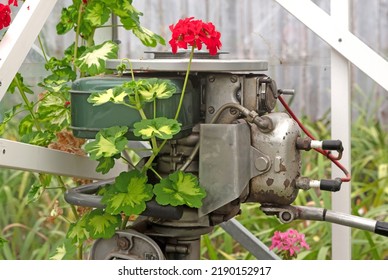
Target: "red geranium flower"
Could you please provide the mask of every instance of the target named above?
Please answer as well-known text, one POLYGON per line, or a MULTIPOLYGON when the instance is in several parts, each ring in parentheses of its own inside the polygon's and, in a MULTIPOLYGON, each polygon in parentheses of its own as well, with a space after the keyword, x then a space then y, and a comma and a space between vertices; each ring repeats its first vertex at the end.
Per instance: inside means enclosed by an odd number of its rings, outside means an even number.
POLYGON ((194 19, 194 17, 189 17, 191 18, 180 19, 176 25, 170 25, 170 29, 172 33, 172 37, 169 42, 172 48, 172 52, 176 53, 179 48, 187 49, 188 45, 189 45, 200 50, 202 49, 202 44, 206 45, 210 55, 216 55, 218 50, 220 49, 222 45, 220 41, 221 36, 220 32, 216 31, 215 26, 210 22, 206 23, 201 20, 194 19))
POLYGON ((11 10, 9 6, 10 5, 6 5, 0 4, 0 30, 4 28, 9 26, 11 22, 11 10))
POLYGON ((8 0, 8 5, 11 5, 12 4, 17 7, 18 5, 18 1, 16 0, 8 0))

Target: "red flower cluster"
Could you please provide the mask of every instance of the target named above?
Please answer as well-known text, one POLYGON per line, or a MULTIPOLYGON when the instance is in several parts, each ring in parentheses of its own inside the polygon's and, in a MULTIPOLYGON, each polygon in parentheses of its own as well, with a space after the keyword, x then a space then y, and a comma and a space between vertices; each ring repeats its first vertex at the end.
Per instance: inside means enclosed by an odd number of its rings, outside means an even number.
POLYGON ((170 29, 172 33, 172 38, 169 42, 172 48, 172 52, 176 53, 179 48, 187 49, 188 45, 195 47, 199 50, 201 50, 203 44, 206 45, 210 55, 216 55, 218 50, 220 49, 222 45, 220 41, 221 36, 220 32, 216 31, 215 27, 212 22, 206 23, 201 20, 194 19, 194 16, 189 18, 181 19, 174 25, 170 25, 170 29))
POLYGON ((4 28, 9 26, 11 22, 11 11, 10 7, 11 5, 16 6, 18 6, 18 4, 17 0, 8 0, 8 5, 5 5, 0 3, 0 30, 4 28))

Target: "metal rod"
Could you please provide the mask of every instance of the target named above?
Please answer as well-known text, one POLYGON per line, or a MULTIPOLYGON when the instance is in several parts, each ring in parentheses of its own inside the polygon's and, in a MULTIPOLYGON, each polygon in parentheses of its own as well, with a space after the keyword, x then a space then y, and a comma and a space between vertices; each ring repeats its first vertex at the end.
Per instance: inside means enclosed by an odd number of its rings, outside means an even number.
POLYGON ((235 219, 233 218, 228 221, 219 225, 238 242, 253 255, 258 259, 263 260, 281 260, 274 252, 270 251, 268 247, 249 231, 235 219))

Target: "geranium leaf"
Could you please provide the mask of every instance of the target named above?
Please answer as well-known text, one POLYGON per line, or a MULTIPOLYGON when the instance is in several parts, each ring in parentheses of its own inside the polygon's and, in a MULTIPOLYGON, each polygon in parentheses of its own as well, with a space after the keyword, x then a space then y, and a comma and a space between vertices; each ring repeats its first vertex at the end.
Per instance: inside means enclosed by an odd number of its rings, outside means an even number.
POLYGON ((50 260, 73 260, 76 252, 76 248, 70 239, 65 239, 64 243, 60 246, 57 247, 56 250, 55 254, 50 257, 50 260))
POLYGON ((71 30, 74 26, 75 19, 77 18, 78 12, 78 8, 73 5, 72 5, 67 8, 63 8, 61 13, 61 17, 60 21, 57 25, 56 28, 58 35, 62 35, 65 34, 71 30))
POLYGON ((84 53, 75 61, 75 65, 83 72, 85 72, 93 76, 105 72, 106 68, 105 67, 107 59, 117 58, 118 46, 113 41, 108 41, 102 44, 94 46, 86 49, 84 53))
POLYGON ((156 197, 157 202, 162 205, 167 205, 169 204, 173 206, 184 205, 188 205, 189 207, 198 208, 202 206, 202 200, 206 195, 205 190, 199 184, 197 177, 189 173, 185 173, 181 171, 177 171, 169 175, 168 178, 161 179, 160 183, 156 184, 154 188, 154 193, 156 197))
POLYGON ((95 140, 85 145, 85 150, 89 153, 91 158, 97 160, 103 157, 111 157, 121 153, 124 149, 128 141, 124 136, 129 128, 125 127, 114 126, 106 129, 102 129, 101 131, 97 133, 95 140))
POLYGON ((98 159, 99 164, 98 165, 96 168, 96 171, 101 173, 104 174, 108 173, 110 169, 111 170, 114 167, 115 163, 115 162, 114 158, 110 157, 102 157, 98 159))
POLYGON ((146 201, 149 201, 153 196, 151 184, 147 184, 148 179, 147 176, 136 170, 128 172, 122 172, 116 179, 114 184, 105 192, 101 201, 106 205, 106 212, 110 213, 113 215, 123 213, 128 216, 135 214, 141 214, 146 208, 146 201))
POLYGON ((132 29, 133 34, 140 39, 143 44, 144 45, 148 47, 156 47, 158 43, 162 45, 165 45, 165 40, 160 36, 156 34, 148 29, 141 26, 139 26, 137 27, 132 29))
POLYGON ((85 14, 85 20, 89 21, 90 24, 95 27, 100 26, 107 22, 110 17, 111 13, 109 9, 108 10, 104 3, 90 1, 86 7, 85 14))
POLYGON ((70 124, 71 115, 70 108, 66 104, 67 100, 66 100, 64 92, 59 94, 51 93, 47 93, 44 97, 39 104, 38 111, 39 117, 41 121, 47 121, 49 128, 54 126, 60 129, 70 124))
POLYGON ((147 120, 142 120, 134 124, 134 132, 135 136, 141 136, 144 140, 149 139, 155 136, 161 139, 171 139, 175 134, 179 133, 181 124, 176 121, 177 120, 169 119, 163 117, 147 120))
POLYGON ((87 230, 86 229, 86 216, 81 217, 76 223, 74 223, 70 224, 66 237, 71 240, 74 244, 80 244, 84 241, 89 238, 89 234, 87 230))
POLYGON ((32 185, 27 195, 27 202, 30 203, 37 201, 41 196, 43 193, 45 189, 44 186, 38 183, 36 183, 32 185))
POLYGON ((22 142, 27 143, 34 145, 41 146, 47 146, 55 137, 55 136, 52 132, 46 131, 43 132, 39 131, 33 131, 33 132, 23 135, 21 139, 22 142))
POLYGON ((158 99, 165 99, 169 98, 176 92, 176 88, 173 83, 170 82, 170 81, 158 79, 148 79, 150 80, 145 80, 140 86, 138 90, 138 92, 140 96, 142 101, 147 102, 151 102, 155 100, 155 98, 158 99))
POLYGON ((31 114, 27 115, 19 122, 19 127, 18 127, 20 136, 21 135, 24 135, 32 132, 33 131, 34 123, 34 119, 33 121, 31 114))
POLYGON ((114 87, 116 88, 112 88, 105 91, 93 93, 89 96, 87 100, 88 102, 93 104, 93 106, 97 106, 110 102, 118 104, 123 103, 126 96, 127 97, 128 96, 127 92, 121 87, 114 87))
POLYGON ((116 215, 114 216, 108 213, 101 209, 95 209, 87 215, 86 221, 87 219, 86 228, 90 235, 90 237, 95 239, 102 238, 108 239, 114 235, 116 228, 120 227, 121 221, 121 215, 116 215))

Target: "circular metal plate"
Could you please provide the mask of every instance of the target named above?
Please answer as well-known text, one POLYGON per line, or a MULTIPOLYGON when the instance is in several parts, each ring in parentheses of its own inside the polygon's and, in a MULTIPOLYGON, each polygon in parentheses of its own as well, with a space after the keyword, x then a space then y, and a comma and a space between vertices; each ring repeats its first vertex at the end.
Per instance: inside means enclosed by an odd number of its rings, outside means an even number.
POLYGON ((118 259, 127 260, 161 260, 165 259, 163 253, 155 241, 143 234, 131 229, 119 230, 111 239, 99 239, 95 241, 91 249, 90 255, 90 259, 95 260, 120 260, 118 259))
MULTIPOLYGON (((268 62, 260 60, 232 60, 210 59, 192 59, 191 72, 259 72, 268 70, 268 62)), ((132 66, 134 71, 146 71, 169 72, 186 72, 189 59, 185 59, 153 59, 135 60, 131 60, 132 66)), ((116 69, 117 66, 122 63, 122 60, 118 59, 107 60, 106 67, 109 69, 116 69)), ((125 62, 127 65, 127 69, 130 69, 129 63, 125 62)))

